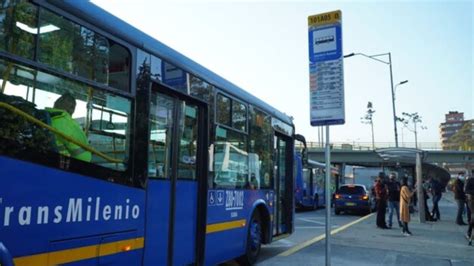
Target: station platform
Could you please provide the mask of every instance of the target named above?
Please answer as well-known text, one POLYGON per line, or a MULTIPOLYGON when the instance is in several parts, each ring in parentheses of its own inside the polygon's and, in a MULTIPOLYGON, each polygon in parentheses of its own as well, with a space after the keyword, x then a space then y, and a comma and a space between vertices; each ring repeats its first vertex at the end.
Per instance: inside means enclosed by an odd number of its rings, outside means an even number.
MULTIPOLYGON (((375 224, 375 214, 364 217, 339 231, 333 232, 331 240, 331 265, 407 265, 460 266, 474 265, 474 246, 468 246, 465 236, 468 226, 460 226, 454 223, 457 208, 451 192, 446 192, 439 204, 441 215, 441 221, 420 223, 418 219, 418 212, 413 213, 409 225, 412 236, 403 236, 401 230, 397 225, 391 229, 378 229, 375 224)), ((303 245, 263 261, 257 265, 325 265, 325 243, 324 236, 320 236, 310 245, 303 245)), ((427 205, 432 206, 430 198, 427 205)))

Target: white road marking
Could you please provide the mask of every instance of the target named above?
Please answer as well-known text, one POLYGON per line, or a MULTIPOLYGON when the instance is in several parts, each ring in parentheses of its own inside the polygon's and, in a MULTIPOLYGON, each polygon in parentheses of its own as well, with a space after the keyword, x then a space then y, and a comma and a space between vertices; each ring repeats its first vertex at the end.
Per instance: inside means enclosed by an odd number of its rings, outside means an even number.
MULTIPOLYGON (((321 229, 325 228, 325 226, 296 226, 295 229, 321 229)), ((338 225, 335 225, 331 226, 331 228, 335 228, 339 227, 338 225)))
POLYGON ((325 222, 314 221, 314 220, 306 218, 296 218, 299 220, 312 223, 323 225, 325 225, 325 222))

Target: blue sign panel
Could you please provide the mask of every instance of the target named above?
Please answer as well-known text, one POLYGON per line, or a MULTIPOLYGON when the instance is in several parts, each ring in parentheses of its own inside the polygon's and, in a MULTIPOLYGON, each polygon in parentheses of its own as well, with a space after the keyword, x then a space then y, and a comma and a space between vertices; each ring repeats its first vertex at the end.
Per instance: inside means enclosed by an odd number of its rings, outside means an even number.
POLYGON ((344 97, 343 68, 342 38, 341 19, 341 11, 335 11, 327 13, 315 15, 308 18, 309 30, 308 29, 309 49, 310 91, 310 117, 312 126, 345 124, 344 97))
POLYGON ((330 60, 334 60, 338 59, 342 57, 342 42, 341 25, 339 24, 337 25, 327 26, 318 28, 309 32, 309 54, 310 62, 318 62, 330 60))

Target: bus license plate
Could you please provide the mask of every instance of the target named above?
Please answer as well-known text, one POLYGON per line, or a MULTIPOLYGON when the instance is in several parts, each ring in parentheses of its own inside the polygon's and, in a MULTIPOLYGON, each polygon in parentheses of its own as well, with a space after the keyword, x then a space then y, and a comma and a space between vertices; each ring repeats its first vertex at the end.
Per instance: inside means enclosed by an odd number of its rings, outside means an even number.
POLYGON ((356 203, 350 202, 346 202, 346 206, 356 206, 356 203))

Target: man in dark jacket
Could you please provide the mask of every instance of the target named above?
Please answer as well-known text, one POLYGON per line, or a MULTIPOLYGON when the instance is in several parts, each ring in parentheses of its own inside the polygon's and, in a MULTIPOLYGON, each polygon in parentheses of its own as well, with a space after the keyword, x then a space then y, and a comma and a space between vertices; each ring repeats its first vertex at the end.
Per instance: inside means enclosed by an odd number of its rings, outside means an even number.
POLYGON ((377 221, 376 223, 378 228, 385 229, 389 229, 389 228, 386 224, 385 220, 385 216, 387 204, 387 189, 384 180, 384 173, 380 171, 379 175, 376 180, 374 186, 376 198, 377 208, 377 221))
POLYGON ((469 245, 473 244, 472 243, 472 229, 474 225, 474 220, 472 216, 472 211, 474 211, 474 176, 470 176, 466 181, 465 188, 465 193, 467 197, 468 208, 470 209, 470 213, 471 217, 468 217, 469 223, 468 231, 467 232, 466 237, 467 237, 469 241, 469 245))
POLYGON ((430 188, 430 184, 429 182, 425 182, 425 180, 423 180, 422 183, 422 190, 424 202, 425 208, 425 220, 428 221, 436 221, 436 219, 432 217, 432 216, 429 209, 428 202, 429 197, 428 192, 428 191, 430 188))
POLYGON ((440 220, 440 213, 438 204, 442 196, 443 187, 439 181, 433 178, 431 178, 430 186, 432 197, 433 206, 432 211, 432 217, 435 219, 440 220))
MULTIPOLYGON (((466 197, 464 189, 464 173, 460 172, 454 183, 453 187, 454 193, 454 197, 457 203, 458 208, 457 213, 456 220, 456 224, 461 225, 467 225, 463 220, 462 216, 463 216, 464 209, 466 204, 466 197)), ((468 207, 468 209, 467 216, 469 220, 470 215, 470 211, 468 207)))
POLYGON ((392 226, 393 213, 395 210, 399 227, 403 227, 400 221, 399 209, 400 195, 400 185, 398 181, 396 181, 394 172, 393 174, 392 172, 389 177, 389 182, 387 183, 388 193, 388 206, 389 210, 388 219, 388 227, 391 228, 392 226))

